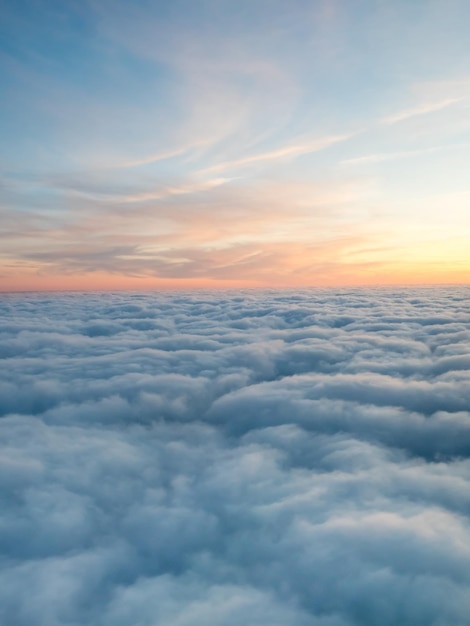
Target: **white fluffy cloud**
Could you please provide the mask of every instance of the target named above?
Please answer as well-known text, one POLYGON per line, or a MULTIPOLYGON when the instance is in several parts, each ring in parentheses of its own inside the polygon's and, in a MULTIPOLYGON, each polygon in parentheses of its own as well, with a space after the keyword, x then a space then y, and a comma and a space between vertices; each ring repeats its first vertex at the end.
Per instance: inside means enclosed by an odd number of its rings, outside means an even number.
POLYGON ((0 577, 0 622, 11 626, 239 626, 375 626, 466 626, 470 612, 470 412, 470 313, 467 288, 414 290, 368 290, 175 294, 11 295, 2 299, 0 356, 3 362, 0 384, 1 471, 0 548, 3 555, 0 577))

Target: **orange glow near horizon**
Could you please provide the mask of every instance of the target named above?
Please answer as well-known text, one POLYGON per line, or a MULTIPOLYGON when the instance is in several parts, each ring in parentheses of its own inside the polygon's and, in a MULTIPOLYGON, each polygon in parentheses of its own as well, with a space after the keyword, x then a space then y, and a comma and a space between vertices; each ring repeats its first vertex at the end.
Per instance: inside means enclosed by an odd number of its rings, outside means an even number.
POLYGON ((321 288, 411 286, 470 285, 470 268, 429 268, 424 264, 411 270, 404 268, 390 268, 379 271, 365 272, 355 274, 343 272, 335 277, 312 277, 304 276, 282 281, 278 277, 274 267, 272 280, 250 280, 246 279, 234 280, 227 279, 221 280, 198 278, 188 279, 160 278, 156 277, 120 276, 114 274, 96 273, 77 275, 32 274, 12 276, 1 279, 0 292, 26 292, 98 291, 143 291, 152 290, 175 291, 200 290, 267 289, 321 288))

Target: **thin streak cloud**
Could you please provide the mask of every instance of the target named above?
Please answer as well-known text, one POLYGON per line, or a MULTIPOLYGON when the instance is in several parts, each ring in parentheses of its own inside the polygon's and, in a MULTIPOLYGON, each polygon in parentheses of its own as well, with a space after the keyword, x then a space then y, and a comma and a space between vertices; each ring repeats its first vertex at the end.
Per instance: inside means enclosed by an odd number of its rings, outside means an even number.
POLYGON ((343 160, 339 163, 343 165, 351 165, 383 162, 384 161, 388 161, 405 158, 411 158, 428 154, 445 149, 445 147, 433 147, 421 150, 385 153, 373 154, 343 160))
POLYGON ((463 97, 452 97, 454 98, 449 98, 435 102, 425 103, 409 109, 404 110, 395 114, 386 117, 382 119, 382 123, 386 125, 391 125, 416 117, 424 115, 445 109, 463 100, 463 97))
POLYGON ((232 179, 221 177, 201 182, 187 184, 182 186, 168 187, 161 189, 133 194, 121 194, 93 193, 77 189, 70 191, 76 196, 107 203, 120 204, 130 204, 144 202, 163 200, 174 196, 195 194, 203 191, 207 191, 227 183, 232 179))
POLYGON ((188 153, 192 149, 193 145, 188 146, 171 150, 167 152, 157 153, 142 158, 118 163, 111 167, 118 169, 123 168, 132 168, 168 160, 188 153))
POLYGON ((194 150, 203 148, 204 146, 208 146, 216 140, 213 138, 209 139, 195 141, 185 146, 164 152, 159 152, 140 158, 132 160, 124 161, 111 165, 106 166, 115 169, 135 168, 160 162, 165 161, 190 154, 194 150))
POLYGON ((305 143, 296 145, 287 146, 268 152, 220 163, 198 171, 197 174, 207 174, 226 170, 242 168, 254 164, 293 158, 303 155, 317 152, 327 148, 335 144, 349 140, 354 134, 351 133, 347 134, 329 136, 305 143))

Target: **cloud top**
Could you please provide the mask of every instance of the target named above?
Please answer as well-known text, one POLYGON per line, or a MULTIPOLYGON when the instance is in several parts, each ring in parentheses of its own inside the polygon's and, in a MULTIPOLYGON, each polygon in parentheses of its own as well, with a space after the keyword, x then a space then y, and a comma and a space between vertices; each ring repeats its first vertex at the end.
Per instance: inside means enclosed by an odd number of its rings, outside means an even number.
POLYGON ((17 626, 85 625, 272 626, 467 625, 470 611, 470 529, 469 525, 470 381, 468 288, 340 290, 154 294, 29 294, 5 296, 1 302, 0 456, 2 471, 0 622, 17 626))

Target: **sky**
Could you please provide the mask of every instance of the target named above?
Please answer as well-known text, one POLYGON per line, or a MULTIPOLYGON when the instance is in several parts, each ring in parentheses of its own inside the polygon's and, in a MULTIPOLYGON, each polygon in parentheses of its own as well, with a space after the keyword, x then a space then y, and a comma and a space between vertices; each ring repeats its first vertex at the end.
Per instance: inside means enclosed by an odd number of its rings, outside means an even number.
POLYGON ((25 290, 336 286, 390 284, 468 283, 470 275, 470 107, 470 5, 467 0, 291 0, 175 0, 171 2, 138 0, 3 0, 0 9, 0 65, 2 92, 0 111, 0 290, 25 290))
POLYGON ((0 553, 0 624, 11 626, 468 626, 470 610, 470 286, 421 288, 369 288, 225 291, 4 294, 0 301, 0 553))

